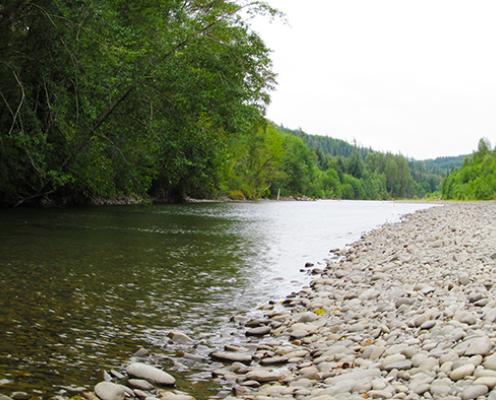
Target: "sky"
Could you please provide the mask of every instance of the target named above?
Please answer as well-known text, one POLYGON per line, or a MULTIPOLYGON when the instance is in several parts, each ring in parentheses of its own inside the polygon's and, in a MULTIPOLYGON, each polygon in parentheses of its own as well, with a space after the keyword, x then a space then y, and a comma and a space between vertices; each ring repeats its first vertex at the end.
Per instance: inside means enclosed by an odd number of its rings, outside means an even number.
POLYGON ((469 0, 270 0, 267 2, 285 13, 285 20, 256 19, 252 25, 272 51, 274 70, 278 75, 278 86, 272 94, 272 102, 267 111, 268 119, 290 128, 302 128, 305 132, 336 137, 378 150, 389 151, 420 159, 469 153, 475 149, 480 138, 485 137, 496 144, 496 1, 469 0))

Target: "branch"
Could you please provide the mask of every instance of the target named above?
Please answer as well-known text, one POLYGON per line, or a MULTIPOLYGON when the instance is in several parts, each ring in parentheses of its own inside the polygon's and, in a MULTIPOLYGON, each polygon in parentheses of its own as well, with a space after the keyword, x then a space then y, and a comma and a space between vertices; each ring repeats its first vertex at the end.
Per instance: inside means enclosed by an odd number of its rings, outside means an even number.
MULTIPOLYGON (((18 117, 21 109, 23 105, 25 97, 25 93, 24 88, 15 71, 14 70, 12 71, 17 83, 19 86, 21 90, 21 98, 19 104, 13 117, 13 119, 11 127, 7 135, 11 135, 15 126, 18 117)), ((22 129, 22 122, 21 124, 21 131, 22 129)))

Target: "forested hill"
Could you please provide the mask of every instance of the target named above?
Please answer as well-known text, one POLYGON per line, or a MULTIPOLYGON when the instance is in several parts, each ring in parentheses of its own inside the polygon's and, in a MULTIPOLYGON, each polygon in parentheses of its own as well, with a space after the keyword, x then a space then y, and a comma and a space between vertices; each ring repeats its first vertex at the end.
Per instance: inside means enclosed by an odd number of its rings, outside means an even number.
MULTIPOLYGON (((330 156, 336 158, 347 158, 357 153, 364 162, 365 167, 369 167, 375 170, 376 166, 368 164, 378 164, 374 160, 384 158, 384 164, 387 159, 397 160, 404 158, 407 160, 409 172, 415 184, 411 191, 417 196, 422 196, 428 193, 440 191, 443 179, 452 171, 458 168, 462 165, 465 156, 440 157, 433 159, 421 160, 417 160, 387 153, 376 151, 370 148, 361 147, 333 137, 305 133, 301 129, 295 130, 280 126, 281 130, 299 137, 312 149, 320 156, 330 156)), ((386 173, 385 168, 380 168, 381 173, 386 173)))
POLYGON ((461 168, 452 172, 443 183, 442 194, 444 199, 471 200, 496 200, 496 148, 492 149, 489 141, 485 139, 481 139, 477 150, 471 155, 466 157, 461 168))

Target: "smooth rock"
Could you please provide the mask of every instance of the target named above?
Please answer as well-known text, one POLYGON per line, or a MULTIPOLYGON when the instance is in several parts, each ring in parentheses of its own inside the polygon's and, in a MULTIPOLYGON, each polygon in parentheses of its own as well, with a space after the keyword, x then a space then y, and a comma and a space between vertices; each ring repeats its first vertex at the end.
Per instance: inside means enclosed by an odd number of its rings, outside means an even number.
POLYGON ((182 344, 189 344, 194 343, 194 340, 184 333, 180 331, 174 331, 176 330, 168 332, 167 336, 175 343, 182 344))
POLYGON ((468 344, 465 355, 469 356, 476 355, 486 355, 490 352, 492 345, 491 340, 486 336, 475 338, 467 340, 468 344))
POLYGON ((271 371, 263 369, 254 369, 246 374, 245 378, 248 380, 253 380, 262 383, 277 381, 281 380, 283 376, 284 375, 280 372, 276 371, 271 371))
POLYGON ((129 379, 128 382, 130 386, 143 390, 150 390, 154 389, 154 387, 151 383, 146 380, 142 379, 129 379))
POLYGON ((476 367, 472 364, 465 364, 451 371, 449 375, 452 380, 459 380, 465 378, 465 377, 470 375, 474 372, 475 368, 476 367))
POLYGON ((135 362, 127 366, 126 370, 129 375, 138 378, 144 379, 152 383, 163 385, 174 385, 176 380, 173 376, 162 370, 158 368, 142 363, 135 362))
POLYGON ((283 355, 284 356, 278 356, 263 358, 265 359, 260 360, 260 364, 265 365, 269 365, 287 363, 288 361, 288 357, 283 355))
POLYGON ((214 352, 209 356, 215 360, 221 361, 224 362, 239 362, 247 364, 250 364, 252 360, 253 356, 247 353, 233 352, 229 352, 217 351, 219 352, 214 352))
POLYGON ((124 400, 126 396, 126 392, 125 388, 121 385, 116 384, 109 382, 104 381, 97 384, 94 389, 95 394, 102 400, 124 400))
POLYGON ((160 400, 194 400, 196 399, 192 396, 182 393, 165 391, 161 391, 159 392, 160 400))
POLYGON ((483 363, 484 367, 492 370, 496 370, 496 353, 492 355, 487 357, 483 363))
POLYGON ((463 400, 470 400, 475 399, 488 393, 488 387, 484 385, 475 385, 475 384, 469 386, 463 390, 461 396, 463 400))
POLYGON ((247 337, 248 336, 263 336, 268 334, 271 332, 271 328, 268 326, 262 326, 254 328, 250 329, 247 329, 245 333, 247 337))

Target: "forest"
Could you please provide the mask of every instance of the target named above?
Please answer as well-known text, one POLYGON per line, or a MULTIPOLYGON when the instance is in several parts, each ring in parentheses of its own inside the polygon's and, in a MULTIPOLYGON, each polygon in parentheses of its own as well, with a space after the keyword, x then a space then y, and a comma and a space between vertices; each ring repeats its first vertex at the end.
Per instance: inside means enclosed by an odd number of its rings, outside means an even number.
POLYGON ((496 200, 496 148, 492 150, 490 142, 486 139, 481 139, 478 145, 478 149, 471 155, 466 157, 461 168, 454 171, 444 180, 442 187, 442 195, 444 199, 467 200, 496 200))
POLYGON ((282 196, 303 196, 346 199, 381 199, 421 197, 440 190, 442 179, 462 162, 462 158, 415 161, 403 156, 366 149, 336 139, 293 131, 275 125, 264 117, 276 79, 268 47, 250 27, 252 17, 276 18, 280 13, 261 1, 152 0, 136 2, 123 1, 5 0, 0 6, 0 105, 0 204, 9 206, 32 205, 71 205, 92 203, 133 196, 160 201, 181 201, 189 197, 248 199, 282 196))

